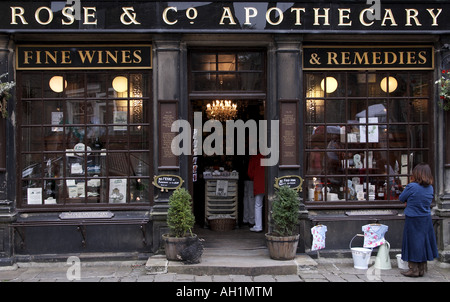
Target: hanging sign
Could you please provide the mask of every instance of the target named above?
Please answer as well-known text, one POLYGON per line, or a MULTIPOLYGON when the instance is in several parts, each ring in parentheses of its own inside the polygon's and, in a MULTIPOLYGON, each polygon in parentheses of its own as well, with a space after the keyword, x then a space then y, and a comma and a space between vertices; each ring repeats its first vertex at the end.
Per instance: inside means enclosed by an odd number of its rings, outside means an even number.
POLYGON ((184 181, 183 180, 180 176, 176 175, 161 175, 157 176, 154 176, 153 185, 160 189, 161 189, 161 191, 175 190, 181 187, 184 181))
POLYGON ((152 69, 152 45, 90 45, 86 46, 74 45, 47 45, 43 46, 25 45, 18 45, 16 51, 16 58, 17 70, 40 70, 47 69, 47 70, 76 69, 152 69))
POLYGON ((377 47, 371 46, 341 46, 331 45, 329 46, 304 46, 303 51, 303 70, 381 70, 385 69, 394 70, 404 70, 408 69, 421 70, 434 70, 434 47, 430 46, 381 46, 377 47))
POLYGON ((287 175, 289 176, 284 176, 277 178, 275 178, 275 182, 274 187, 278 188, 285 186, 289 186, 288 187, 296 190, 302 192, 302 188, 303 180, 300 176, 296 175, 287 175))

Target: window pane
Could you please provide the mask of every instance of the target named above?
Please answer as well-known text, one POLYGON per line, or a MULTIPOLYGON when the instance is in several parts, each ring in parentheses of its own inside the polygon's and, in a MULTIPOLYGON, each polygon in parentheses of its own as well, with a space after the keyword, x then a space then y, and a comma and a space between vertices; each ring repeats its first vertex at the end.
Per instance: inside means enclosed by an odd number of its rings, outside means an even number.
POLYGON ((217 89, 218 91, 229 90, 238 90, 237 75, 234 73, 229 73, 227 74, 218 74, 218 85, 217 89))
POLYGON ((215 71, 216 69, 216 55, 214 54, 194 53, 191 56, 191 67, 193 71, 215 71))
POLYGON ((107 159, 108 175, 111 176, 125 176, 129 175, 129 158, 127 153, 108 153, 107 159))
POLYGON ((245 91, 260 91, 264 89, 263 84, 264 86, 263 77, 262 79, 263 75, 262 73, 242 73, 238 74, 238 79, 240 87, 239 86, 238 90, 245 91))
POLYGON ((396 122, 406 123, 408 120, 408 110, 410 101, 406 99, 391 99, 389 103, 389 122, 398 123, 396 122))
POLYGON ((147 126, 134 126, 130 127, 130 149, 133 150, 143 150, 148 149, 150 148, 149 131, 149 127, 147 126))
POLYGON ((108 78, 106 74, 100 73, 95 73, 93 74, 88 74, 87 77, 87 97, 90 98, 105 98, 107 95, 107 86, 108 88, 107 80, 108 78))
POLYGON ((320 99, 312 99, 306 101, 306 122, 309 123, 323 123, 325 122, 324 105, 325 101, 320 99))
POLYGON ((411 81, 410 88, 411 86, 410 92, 410 96, 416 97, 423 96, 425 97, 430 95, 430 76, 427 72, 426 74, 412 74, 410 75, 411 81))
POLYGON ((410 109, 411 111, 410 118, 412 122, 425 122, 428 120, 429 116, 428 117, 429 113, 428 107, 429 109, 428 103, 428 99, 414 99, 410 101, 410 109))
POLYGON ((34 125, 41 124, 43 115, 42 112, 42 103, 43 102, 34 100, 32 101, 22 101, 22 121, 24 125, 34 125))
POLYGON ((347 121, 346 114, 345 116, 346 111, 345 109, 346 105, 346 101, 344 100, 337 100, 333 99, 331 100, 327 100, 326 103, 326 122, 329 123, 346 123, 347 121))
POLYGON ((306 138, 307 136, 306 144, 306 148, 311 149, 325 149, 326 146, 325 141, 325 127, 323 126, 307 126, 306 129, 306 138))
POLYGON ((22 148, 20 149, 24 152, 33 151, 39 151, 43 150, 43 142, 42 137, 43 137, 41 128, 39 127, 33 127, 25 128, 26 127, 22 128, 22 139, 21 144, 22 148))
POLYGON ((235 71, 236 69, 236 56, 233 54, 218 54, 218 71, 235 71))
POLYGON ((348 81, 347 96, 350 97, 366 97, 367 95, 367 85, 368 83, 373 84, 376 80, 376 75, 374 74, 358 73, 351 73, 348 77, 348 81))
POLYGON ((316 175, 323 174, 324 164, 324 152, 308 152, 306 156, 305 168, 308 175, 316 175))
POLYGON ((67 97, 70 98, 81 98, 85 97, 85 79, 84 74, 69 73, 66 75, 67 87, 65 91, 67 97))
POLYGON ((411 148, 425 148, 427 147, 429 143, 429 139, 430 135, 429 136, 428 126, 424 125, 419 125, 417 126, 411 126, 410 129, 410 138, 411 148))
POLYGON ((193 80, 192 86, 192 90, 195 91, 200 91, 217 90, 216 87, 216 75, 212 73, 208 73, 202 74, 204 73, 198 74, 197 73, 192 75, 192 82, 193 80))
POLYGON ((21 77, 22 85, 21 83, 22 91, 22 98, 41 98, 42 96, 42 78, 41 74, 27 74, 29 75, 24 75, 21 77))
POLYGON ((261 53, 254 53, 248 52, 250 53, 238 53, 238 70, 241 71, 259 70, 263 70, 263 57, 261 53))

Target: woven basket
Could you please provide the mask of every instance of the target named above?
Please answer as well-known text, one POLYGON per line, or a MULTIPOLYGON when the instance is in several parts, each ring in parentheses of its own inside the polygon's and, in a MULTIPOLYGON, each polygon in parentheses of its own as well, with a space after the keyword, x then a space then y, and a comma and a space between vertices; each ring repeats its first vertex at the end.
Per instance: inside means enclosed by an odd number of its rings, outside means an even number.
POLYGON ((236 224, 236 222, 235 218, 217 218, 213 219, 208 219, 211 230, 216 231, 230 231, 234 229, 236 224))

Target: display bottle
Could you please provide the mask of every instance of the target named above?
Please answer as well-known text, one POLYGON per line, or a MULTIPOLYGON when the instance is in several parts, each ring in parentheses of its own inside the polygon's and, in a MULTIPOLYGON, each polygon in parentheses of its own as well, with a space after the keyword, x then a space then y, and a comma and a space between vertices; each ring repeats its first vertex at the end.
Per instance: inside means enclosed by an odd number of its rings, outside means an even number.
POLYGON ((379 185, 377 190, 376 199, 379 200, 385 200, 386 198, 386 183, 382 184, 384 185, 379 185))
POLYGON ((322 186, 321 184, 317 184, 315 187, 314 196, 314 200, 317 201, 323 201, 323 197, 322 186))

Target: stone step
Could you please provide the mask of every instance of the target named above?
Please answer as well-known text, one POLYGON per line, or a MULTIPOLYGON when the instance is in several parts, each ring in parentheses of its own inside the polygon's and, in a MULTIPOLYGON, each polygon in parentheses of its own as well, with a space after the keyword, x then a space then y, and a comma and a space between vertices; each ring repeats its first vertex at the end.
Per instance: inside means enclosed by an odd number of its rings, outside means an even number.
POLYGON ((204 249, 200 264, 185 264, 179 261, 167 261, 164 255, 157 255, 149 257, 146 266, 147 274, 164 273, 171 273, 197 275, 246 275, 250 276, 267 275, 297 275, 299 270, 316 269, 317 263, 310 256, 302 254, 297 255, 295 259, 286 261, 274 260, 269 257, 267 249, 243 250, 237 250, 233 252, 229 250, 211 249, 204 249))

